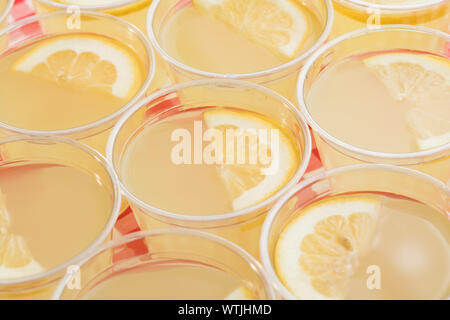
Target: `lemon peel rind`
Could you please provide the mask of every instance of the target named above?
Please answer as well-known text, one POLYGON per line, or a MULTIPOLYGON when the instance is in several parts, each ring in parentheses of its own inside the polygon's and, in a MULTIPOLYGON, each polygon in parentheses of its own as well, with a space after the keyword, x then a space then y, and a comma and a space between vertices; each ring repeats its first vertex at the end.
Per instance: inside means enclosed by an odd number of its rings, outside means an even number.
POLYGON ((204 120, 208 128, 213 128, 226 125, 232 125, 244 130, 249 130, 272 129, 279 130, 279 165, 276 174, 265 175, 264 180, 252 189, 247 190, 238 197, 232 200, 232 205, 234 210, 244 209, 263 201, 279 191, 289 180, 293 175, 295 171, 297 163, 295 159, 297 157, 294 145, 289 137, 284 133, 283 129, 276 125, 270 120, 258 115, 243 111, 215 110, 204 112, 204 120), (273 188, 274 184, 278 187, 273 188))
POLYGON ((37 261, 33 260, 30 263, 23 267, 19 268, 7 268, 3 266, 0 266, 0 280, 11 279, 15 279, 34 275, 40 273, 44 271, 44 269, 37 261))
POLYGON ((310 299, 329 300, 340 299, 337 297, 332 297, 326 296, 316 291, 311 283, 311 276, 307 275, 301 268, 299 264, 300 258, 302 254, 300 247, 302 241, 308 234, 313 234, 315 225, 320 221, 329 217, 337 215, 341 215, 347 218, 354 213, 367 213, 375 219, 379 211, 380 203, 378 199, 370 197, 359 197, 353 197, 334 199, 325 199, 317 202, 310 206, 300 210, 300 214, 290 221, 281 233, 275 249, 275 270, 283 285, 294 295, 300 299, 310 299))
POLYGON ((445 60, 440 57, 436 57, 428 54, 408 53, 384 53, 367 58, 363 60, 364 64, 369 68, 373 68, 377 66, 388 66, 397 63, 408 63, 422 66, 426 71, 430 71, 435 72, 445 77, 446 81, 450 81, 450 61, 445 60))
MULTIPOLYGON (((400 53, 386 53, 373 56, 363 60, 365 66, 373 70, 381 66, 387 68, 394 64, 407 64, 420 66, 424 70, 424 74, 430 72, 437 74, 443 78, 445 84, 450 88, 450 60, 440 57, 427 54, 409 53, 404 52, 400 53)), ((417 146, 421 151, 428 150, 445 145, 450 143, 450 131, 445 133, 439 133, 435 135, 430 132, 434 128, 430 126, 429 131, 422 123, 425 118, 433 119, 436 123, 440 122, 450 128, 450 121, 444 119, 440 119, 432 115, 428 115, 425 107, 411 109, 409 113, 409 117, 408 121, 411 128, 418 136, 416 138, 417 146)), ((412 90, 416 90, 413 86, 412 90)))
POLYGON ((38 64, 43 63, 53 54, 60 51, 64 51, 68 50, 76 52, 78 54, 85 52, 93 53, 100 57, 100 59, 111 63, 115 66, 117 74, 117 80, 111 87, 113 95, 123 99, 128 98, 136 88, 140 78, 137 71, 139 68, 135 59, 126 49, 121 47, 113 41, 107 41, 94 36, 84 35, 86 36, 78 35, 76 36, 70 35, 68 36, 61 36, 55 39, 44 41, 21 58, 13 65, 13 70, 28 73, 32 71, 38 64), (123 66, 119 68, 116 66, 123 66))
MULTIPOLYGON (((290 16, 293 24, 293 26, 290 31, 290 42, 285 45, 274 47, 273 45, 269 45, 268 41, 263 41, 251 31, 251 25, 246 24, 246 19, 244 18, 243 21, 229 21, 224 15, 220 14, 220 10, 227 10, 226 5, 235 1, 236 0, 194 0, 193 2, 195 7, 211 15, 224 23, 236 31, 241 33, 251 41, 255 42, 278 54, 291 59, 295 57, 301 49, 307 38, 309 31, 308 19, 300 7, 300 5, 290 0, 284 0, 268 1, 268 3, 277 4, 279 11, 290 16)), ((248 1, 245 8, 247 11, 244 16, 248 16, 248 10, 253 10, 255 1, 248 1)))

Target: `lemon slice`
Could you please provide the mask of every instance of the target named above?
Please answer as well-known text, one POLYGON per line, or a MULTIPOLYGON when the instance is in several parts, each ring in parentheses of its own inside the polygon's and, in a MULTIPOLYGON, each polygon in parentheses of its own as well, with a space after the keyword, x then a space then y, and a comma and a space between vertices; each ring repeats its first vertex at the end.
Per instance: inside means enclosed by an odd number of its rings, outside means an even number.
POLYGON ((34 260, 29 250, 23 237, 9 234, 4 235, 0 235, 0 279, 8 279, 19 278, 33 275, 41 272, 44 270, 40 264, 34 260))
POLYGON ((241 286, 243 287, 240 287, 231 292, 224 300, 256 300, 255 296, 252 293, 248 288, 241 286))
POLYGON ((347 197, 331 198, 320 201, 299 211, 297 216, 289 223, 281 233, 275 249, 275 265, 279 278, 294 295, 301 299, 337 299, 345 297, 347 281, 355 273, 359 263, 359 256, 363 254, 368 250, 379 212, 380 202, 374 198, 357 196, 347 197))
POLYGON ((295 57, 298 53, 307 37, 309 30, 308 20, 299 4, 291 0, 194 0, 193 2, 195 7, 213 16, 252 41, 260 44, 277 53, 289 58, 295 57))
POLYGON ((442 119, 444 118, 434 116, 421 109, 416 108, 409 110, 408 117, 408 122, 412 130, 417 136, 417 142, 420 149, 423 150, 431 149, 445 144, 450 143, 450 120, 442 119))
POLYGON ((233 210, 240 210, 256 204, 268 198, 282 188, 293 175, 298 165, 298 155, 293 144, 283 130, 268 119, 249 112, 224 110, 206 111, 203 115, 207 127, 219 130, 226 141, 231 141, 226 132, 231 128, 233 133, 232 138, 235 143, 227 145, 224 152, 225 158, 234 155, 230 162, 227 158, 218 168, 218 172, 225 185, 232 202, 233 210), (240 145, 237 141, 247 137, 246 142, 240 145), (267 156, 265 160, 259 156, 260 152, 267 156), (244 158, 239 158, 240 153, 244 158), (273 146, 277 150, 272 150, 273 146))
POLYGON ((43 271, 43 268, 33 259, 24 239, 19 236, 8 234, 8 229, 10 225, 10 218, 9 213, 6 207, 5 197, 4 193, 0 190, 0 279, 7 279, 18 278, 36 274, 43 271))
POLYGON ((396 100, 401 101, 408 99, 414 103, 427 103, 425 104, 444 102, 448 103, 450 95, 450 62, 446 59, 424 54, 406 53, 387 53, 373 56, 364 60, 365 65, 373 70, 391 93, 396 100))
POLYGON ((138 90, 142 82, 142 75, 136 58, 131 51, 114 40, 104 37, 92 35, 71 35, 58 37, 44 41, 28 52, 12 66, 15 71, 25 72, 37 77, 63 85, 95 89, 105 91, 121 99, 130 99, 138 90))
POLYGON ((450 60, 425 54, 403 53, 390 53, 373 56, 364 60, 365 65, 373 70, 378 77, 397 101, 407 101, 416 107, 408 111, 407 120, 411 129, 417 138, 417 144, 420 150, 424 150, 443 145, 449 142, 450 132, 450 110, 449 106, 450 96, 450 60))

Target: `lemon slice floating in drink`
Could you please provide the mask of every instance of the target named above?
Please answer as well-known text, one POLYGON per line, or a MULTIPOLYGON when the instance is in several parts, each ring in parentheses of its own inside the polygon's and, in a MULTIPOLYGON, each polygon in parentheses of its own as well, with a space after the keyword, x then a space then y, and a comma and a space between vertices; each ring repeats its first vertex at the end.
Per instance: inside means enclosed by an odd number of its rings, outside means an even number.
POLYGON ((365 65, 373 70, 377 76, 397 101, 407 101, 416 107, 408 111, 407 121, 417 140, 417 144, 420 150, 426 150, 450 143, 450 110, 449 106, 450 96, 450 60, 430 55, 403 52, 401 53, 390 53, 377 55, 364 60, 365 65))
POLYGON ((232 151, 226 146, 224 163, 218 166, 218 171, 232 201, 233 210, 239 210, 252 206, 268 198, 280 190, 293 175, 298 165, 299 157, 294 144, 281 128, 268 119, 249 112, 222 110, 206 111, 203 116, 207 127, 220 130, 228 142, 227 131, 232 128, 232 136, 236 143, 231 145, 232 151), (231 162, 225 159, 232 154, 231 162), (244 141, 241 145, 237 144, 240 139, 244 141), (239 158, 239 151, 244 158, 239 158))
POLYGON ((242 286, 231 292, 224 300, 256 300, 255 296, 254 296, 248 288, 242 286))
POLYGON ((10 279, 24 277, 42 272, 43 270, 39 263, 34 260, 23 237, 8 233, 8 229, 10 225, 10 219, 9 214, 5 205, 5 195, 0 191, 0 280, 5 279, 10 279))
POLYGON ((43 270, 42 266, 34 260, 23 237, 10 234, 0 234, 0 279, 8 279, 19 278, 33 275, 42 272, 43 270))
POLYGON ((275 253, 275 266, 279 277, 286 287, 296 296, 301 299, 337 299, 344 298, 348 281, 356 271, 359 263, 359 257, 368 250, 379 212, 380 202, 376 199, 358 196, 353 197, 349 196, 336 199, 325 199, 299 211, 297 216, 284 228, 277 243, 275 253))
POLYGON ((138 90, 142 81, 142 74, 136 59, 128 49, 114 40, 93 35, 68 35, 44 41, 18 60, 13 67, 14 71, 24 72, 41 79, 54 82, 60 85, 102 90, 122 99, 130 99, 138 90))
POLYGON ((256 42, 272 51, 285 57, 292 58, 296 56, 301 48, 307 37, 309 30, 308 20, 301 8, 299 4, 291 0, 193 0, 194 6, 213 16, 252 41, 256 42))
POLYGON ((431 149, 445 144, 450 143, 450 121, 443 118, 434 116, 419 108, 414 108, 409 112, 408 117, 409 125, 416 134, 417 136, 417 142, 420 149, 423 150, 431 149))

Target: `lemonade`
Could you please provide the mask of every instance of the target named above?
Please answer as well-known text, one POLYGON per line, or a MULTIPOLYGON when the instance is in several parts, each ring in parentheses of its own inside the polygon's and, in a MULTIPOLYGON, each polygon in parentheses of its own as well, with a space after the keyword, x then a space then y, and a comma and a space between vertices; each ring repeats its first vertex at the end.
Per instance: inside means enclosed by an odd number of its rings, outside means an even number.
MULTIPOLYGON (((8 221, 8 225, 3 226, 6 230, 6 237, 11 236, 10 242, 15 237, 23 243, 24 254, 29 254, 41 267, 38 272, 50 269, 70 259, 87 247, 98 235, 104 227, 109 217, 112 205, 107 193, 94 179, 79 169, 51 164, 28 163, 28 164, 1 166, 0 171, 0 183, 3 218, 8 221), (78 238, 79 229, 83 229, 83 237, 78 238), (67 189, 67 181, 71 183, 67 189)), ((8 270, 1 269, 0 275, 2 279, 8 278, 8 270)), ((8 266, 8 261, 4 261, 2 266, 8 266)), ((34 273, 19 275, 25 277, 34 273)), ((2 245, 3 250, 7 245, 2 245)), ((20 255, 13 252, 12 255, 20 255)))
POLYGON ((297 32, 301 35, 296 41, 301 45, 293 44, 299 48, 283 53, 277 52, 261 42, 253 41, 231 28, 225 23, 204 11, 207 1, 194 1, 193 3, 173 13, 161 31, 161 45, 169 55, 191 67, 215 73, 251 73, 276 67, 289 61, 293 56, 305 51, 320 37, 320 24, 318 18, 306 7, 300 4, 298 20, 305 21, 297 27, 297 32))
POLYGON ((63 10, 73 14, 77 14, 77 10, 82 10, 99 11, 113 15, 125 19, 143 31, 145 30, 145 24, 146 16, 151 0, 131 0, 127 1, 119 0, 106 1, 102 0, 33 0, 38 12, 41 13, 59 10, 63 10))
POLYGON ((190 228, 207 229, 241 245, 253 254, 257 251, 257 238, 267 205, 286 188, 300 179, 309 157, 308 132, 295 108, 272 91, 246 83, 231 81, 227 82, 204 80, 179 85, 160 91, 133 108, 117 125, 108 145, 108 157, 112 160, 124 186, 126 196, 131 203, 142 229, 170 226, 184 226, 190 228))
POLYGON ((0 81, 1 92, 0 113, 4 122, 16 127, 26 128, 32 130, 58 130, 80 126, 86 123, 92 123, 117 111, 125 104, 127 100, 136 94, 143 81, 143 72, 138 60, 132 52, 128 52, 126 47, 106 37, 96 35, 74 34, 69 36, 60 36, 29 44, 28 46, 11 52, 0 60, 0 71, 2 75, 0 81), (123 52, 124 56, 116 58, 110 57, 100 58, 101 51, 114 50, 118 53, 123 52), (131 71, 135 73, 131 74, 132 80, 124 79, 122 90, 120 80, 114 80, 121 74, 126 74, 131 71), (98 52, 88 50, 91 46, 99 46, 98 52), (19 95, 18 90, 27 90, 27 95, 19 95), (109 74, 113 75, 113 79, 108 79, 109 74), (10 107, 12 102, 15 108, 10 107))
MULTIPOLYGON (((220 165, 215 163, 209 164, 205 161, 199 164, 194 164, 190 161, 180 164, 172 159, 173 151, 177 144, 173 142, 172 135, 177 130, 187 130, 195 140, 195 131, 204 125, 205 129, 213 127, 210 121, 221 121, 220 125, 232 127, 239 125, 239 121, 247 125, 257 127, 251 122, 262 121, 261 125, 270 128, 272 124, 265 121, 259 114, 251 114, 239 109, 220 109, 213 108, 184 112, 168 117, 156 124, 139 128, 139 133, 130 144, 123 156, 121 174, 123 180, 133 194, 144 201, 153 205, 158 208, 177 213, 203 216, 208 215, 221 214, 247 208, 260 202, 273 195, 288 181, 292 178, 299 164, 301 157, 293 142, 286 136, 280 136, 280 143, 287 157, 279 160, 279 178, 273 179, 270 175, 265 176, 260 173, 260 167, 264 167, 259 158, 251 169, 250 159, 245 159, 244 163, 237 164, 237 152, 229 165, 223 160, 220 165), (239 119, 227 122, 226 117, 235 117, 239 119), (188 188, 192 194, 188 198, 184 193, 188 188), (253 200, 251 194, 258 195, 253 200)), ((237 136, 231 141, 224 141, 223 148, 228 142, 232 149, 237 150, 237 136)), ((245 148, 250 148, 248 141, 245 148)), ((281 130, 274 126, 274 130, 281 130)), ((226 139, 224 131, 222 137, 226 139)))
MULTIPOLYGON (((69 27, 64 23, 67 15, 63 13, 55 13, 50 16, 33 18, 43 27, 55 29, 51 36, 47 36, 38 28, 31 29, 33 33, 11 43, 9 48, 1 48, 3 54, 0 60, 0 120, 6 130, 15 132, 39 134, 62 134, 83 140, 103 153, 108 133, 108 128, 126 105, 143 94, 151 77, 151 52, 145 52, 147 43, 138 35, 133 35, 133 29, 128 29, 129 25, 104 16, 89 14, 81 16, 83 28, 77 31, 61 30, 69 27), (110 29, 109 36, 104 28, 110 29), (130 38, 126 43, 124 37, 130 38)), ((29 21, 24 27, 21 22, 16 24, 14 30, 20 30, 34 23, 29 21)))
POLYGON ((264 225, 261 238, 263 263, 272 276, 273 284, 279 289, 282 296, 289 299, 446 299, 450 293, 450 256, 449 189, 441 182, 417 171, 389 165, 356 165, 331 170, 302 182, 282 198, 274 207, 264 225))
POLYGON ((322 127, 326 127, 328 132, 337 138, 358 147, 380 152, 401 153, 417 152, 441 146, 450 142, 450 109, 448 104, 450 96, 450 60, 426 54, 396 51, 388 53, 369 52, 369 57, 354 57, 340 62, 321 75, 310 92, 307 103, 310 105, 311 115, 322 127), (411 81, 407 85, 401 81, 411 81), (342 115, 337 122, 335 118, 342 115), (351 113, 352 117, 345 117, 351 113), (433 86, 427 89, 426 85, 433 86), (355 135, 356 130, 359 134, 355 135))
POLYGON ((100 243, 109 233, 118 210, 117 195, 114 185, 115 181, 108 177, 108 172, 97 159, 98 155, 70 140, 13 137, 1 140, 2 161, 0 170, 0 298, 50 298, 51 288, 46 281, 50 282, 53 276, 64 274, 64 265, 71 261, 75 263, 82 253, 100 243), (15 286, 15 282, 28 283, 28 287, 15 286))
MULTIPOLYGON (((406 47, 405 49, 379 50, 364 52, 361 47, 352 54, 337 58, 331 63, 307 87, 299 83, 299 88, 304 92, 298 97, 302 100, 302 110, 307 116, 314 129, 318 148, 326 169, 356 162, 343 156, 341 151, 344 144, 344 155, 364 161, 410 165, 434 176, 445 182, 450 182, 450 160, 448 152, 450 141, 450 60, 443 54, 421 51, 406 47)), ((337 54, 352 45, 344 40, 337 45, 337 54)), ((367 40, 372 40, 376 33, 366 34, 367 40)), ((355 41, 364 36, 354 37, 355 41)), ((387 35, 387 31, 379 32, 387 35)), ((315 62, 320 63, 320 58, 315 62)))
POLYGON ((437 29, 448 32, 450 27, 450 4, 445 0, 364 0, 360 1, 354 0, 333 0, 335 11, 335 23, 331 34, 333 38, 350 31, 366 27, 375 28, 380 25, 395 24, 402 24, 419 25, 437 29))
POLYGON ((166 230, 154 230, 130 234, 121 239, 109 243, 92 257, 81 264, 79 273, 66 276, 60 283, 54 295, 54 299, 110 300, 127 299, 144 300, 219 300, 227 299, 240 300, 273 299, 273 293, 259 264, 245 252, 230 242, 201 232, 178 229, 166 230))
POLYGON ((185 263, 170 263, 164 264, 158 263, 154 266, 150 265, 140 267, 136 270, 130 270, 125 273, 119 274, 105 279, 94 288, 78 298, 90 300, 99 300, 120 299, 131 300, 135 299, 140 300, 210 300, 214 300, 223 299, 233 291, 240 286, 240 282, 233 276, 217 269, 192 263, 187 262, 185 263))
POLYGON ((267 1, 227 0, 216 1, 206 0, 171 0, 169 1, 154 1, 150 9, 148 24, 148 34, 160 56, 169 63, 169 74, 173 82, 179 82, 206 77, 245 79, 271 87, 288 98, 293 98, 294 77, 304 58, 318 45, 326 39, 331 20, 331 3, 326 1, 309 1, 299 2, 288 0, 267 1))
POLYGON ((278 274, 288 288, 300 298, 387 299, 441 299, 450 294, 450 226, 446 216, 431 208, 413 201, 369 194, 357 194, 350 196, 342 196, 330 197, 299 210, 281 234, 276 250, 278 274), (381 285, 379 290, 371 290, 367 286, 367 270, 371 267, 380 269, 381 285), (304 225, 315 215, 315 224, 309 228, 304 225), (294 271, 292 267, 298 259, 301 268, 294 271), (304 285, 299 279, 310 279, 309 285, 304 285), (327 268, 334 267, 333 274, 327 274, 327 268), (293 247, 294 241, 299 245, 293 247))
POLYGON ((14 0, 0 0, 0 28, 2 28, 7 25, 7 21, 8 15, 12 6, 14 2, 14 0))

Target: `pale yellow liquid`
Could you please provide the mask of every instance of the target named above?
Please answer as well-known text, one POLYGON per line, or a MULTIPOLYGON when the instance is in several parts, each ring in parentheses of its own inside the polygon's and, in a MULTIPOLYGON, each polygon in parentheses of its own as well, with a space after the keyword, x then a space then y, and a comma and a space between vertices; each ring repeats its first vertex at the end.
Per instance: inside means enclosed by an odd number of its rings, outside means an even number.
POLYGON ((10 125, 31 130, 52 130, 67 129, 89 124, 113 113, 125 105, 127 101, 118 98, 109 93, 91 88, 76 87, 64 81, 57 81, 44 80, 29 73, 13 70, 13 65, 37 45, 42 45, 42 41, 15 51, 5 56, 0 59, 0 120, 10 125))
MULTIPOLYGON (((180 142, 171 140, 171 135, 175 130, 183 128, 190 132, 192 139, 192 163, 194 158, 194 121, 203 121, 202 115, 203 111, 186 111, 173 116, 170 116, 156 124, 143 126, 126 149, 121 166, 121 176, 125 184, 133 194, 143 201, 155 207, 172 212, 183 214, 204 216, 232 212, 232 199, 228 194, 226 187, 217 171, 218 165, 199 164, 183 164, 178 165, 173 162, 171 157, 172 149, 180 142)), ((203 149, 207 146, 209 142, 203 142, 203 149)), ((203 123, 203 130, 207 129, 207 125, 203 123)))
MULTIPOLYGON (((42 45, 43 41, 54 41, 54 37, 47 40, 40 41, 14 51, 0 58, 0 121, 6 124, 23 129, 48 131, 74 128, 92 123, 110 115, 126 105, 128 101, 116 97, 109 92, 87 87, 75 86, 62 80, 46 80, 32 74, 13 70, 14 64, 37 45, 42 45)), ((108 136, 103 136, 100 141, 86 141, 92 146, 102 152, 108 136)), ((140 60, 131 52, 138 62, 140 67, 144 68, 140 60)), ((116 42, 125 50, 130 51, 126 46, 116 42)), ((98 38, 103 36, 94 35, 98 38)))
MULTIPOLYGON (((450 30, 450 3, 446 4, 413 11, 400 11, 394 14, 390 14, 370 7, 366 10, 355 10, 348 8, 341 4, 339 0, 334 0, 333 3, 335 11, 335 20, 331 34, 332 38, 357 29, 368 27, 375 27, 376 25, 399 24, 405 24, 425 26, 447 32, 450 30)), ((400 6, 399 1, 393 0, 365 0, 369 5, 373 3, 394 5, 395 4, 400 6)), ((416 0, 412 0, 404 3, 411 4, 419 4, 427 1, 416 0)))
POLYGON ((450 226, 449 217, 425 205, 411 201, 382 197, 382 209, 373 241, 371 251, 360 260, 361 264, 351 282, 347 299, 439 299, 446 298, 450 293, 450 226), (368 277, 366 270, 369 265, 376 265, 380 267, 381 273, 381 290, 367 290, 366 281, 368 277))
POLYGON ((0 188, 5 197, 5 205, 10 216, 11 222, 8 232, 24 238, 34 259, 46 270, 57 266, 67 261, 83 251, 100 235, 110 217, 112 206, 112 200, 105 187, 100 184, 93 175, 76 168, 67 166, 47 164, 30 163, 4 166, 0 168, 0 188))
POLYGON ((241 281, 234 276, 222 270, 193 262, 165 262, 144 265, 135 269, 123 270, 112 275, 104 279, 97 280, 93 288, 91 288, 85 293, 80 293, 78 299, 101 300, 114 300, 118 299, 129 300, 210 300, 223 299, 233 291, 241 286, 241 281))
POLYGON ((0 16, 3 15, 4 11, 6 8, 6 6, 8 2, 7 0, 0 0, 0 16))
POLYGON ((176 116, 153 126, 148 126, 143 129, 129 147, 125 156, 122 168, 122 174, 125 183, 136 196, 145 202, 159 208, 173 212, 194 215, 208 215, 233 211, 231 200, 227 196, 227 190, 216 171, 216 167, 211 165, 193 165, 185 164, 177 165, 172 162, 171 151, 177 143, 171 141, 171 133, 180 128, 188 129, 193 138, 194 120, 202 121, 201 114, 191 114, 190 117, 182 116, 176 116))
POLYGON ((2 17, 5 12, 8 1, 6 0, 0 0, 0 28, 3 28, 7 23, 7 16, 5 16, 2 20, 2 17))
MULTIPOLYGON (((366 150, 389 153, 407 153, 420 151, 417 142, 417 135, 408 123, 408 113, 412 109, 418 107, 412 102, 407 100, 399 101, 395 99, 385 86, 370 69, 365 66, 360 58, 350 58, 338 63, 334 66, 327 68, 315 81, 307 97, 308 110, 316 123, 327 132, 341 141, 366 150)), ((326 167, 333 167, 352 163, 351 159, 341 159, 342 155, 332 153, 326 145, 317 137, 318 147, 326 167)), ((450 121, 450 109, 446 100, 442 99, 438 101, 431 101, 427 106, 420 106, 435 116, 450 121)), ((450 177, 450 159, 444 158, 431 173, 446 182, 450 177)))
POLYGON ((362 255, 358 256, 359 263, 356 268, 352 269, 347 289, 346 299, 439 299, 446 298, 450 293, 450 223, 449 216, 426 205, 414 201, 385 196, 370 194, 358 194, 363 196, 375 197, 381 201, 381 207, 370 247, 362 255), (380 271, 380 289, 368 289, 367 280, 372 274, 366 273, 368 266, 377 266, 380 271))
MULTIPOLYGON (((189 131, 194 143, 194 120, 203 121, 202 110, 198 111, 187 111, 171 116, 155 124, 149 124, 139 128, 124 152, 119 170, 120 178, 131 193, 144 202, 154 207, 178 214, 193 216, 208 216, 233 212, 232 202, 234 198, 229 193, 224 182, 219 175, 217 165, 199 164, 184 164, 176 165, 172 160, 171 155, 172 149, 180 142, 171 142, 171 133, 177 129, 185 129, 189 131)), ((236 243, 256 257, 258 256, 258 241, 261 228, 265 216, 261 214, 257 219, 251 219, 247 216, 230 221, 219 222, 215 228, 205 228, 204 231, 212 232, 236 243)), ((182 224, 178 221, 165 221, 150 215, 154 212, 148 212, 137 206, 132 206, 141 229, 166 228, 176 226, 192 227, 182 224)), ((208 142, 203 142, 203 149, 207 146, 208 142)), ((208 127, 203 122, 203 131, 208 127)), ((299 164, 301 157, 299 153, 297 160, 299 164)))
MULTIPOLYGON (((249 40, 223 23, 201 12, 190 3, 179 9, 167 18, 167 22, 163 26, 160 34, 161 44, 168 54, 180 62, 192 67, 205 71, 219 73, 250 73, 264 70, 278 66, 288 61, 286 58, 278 56, 264 47, 249 40)), ((321 29, 318 19, 308 8, 301 6, 310 26, 308 37, 302 51, 306 50, 316 41, 319 36, 321 29)))

